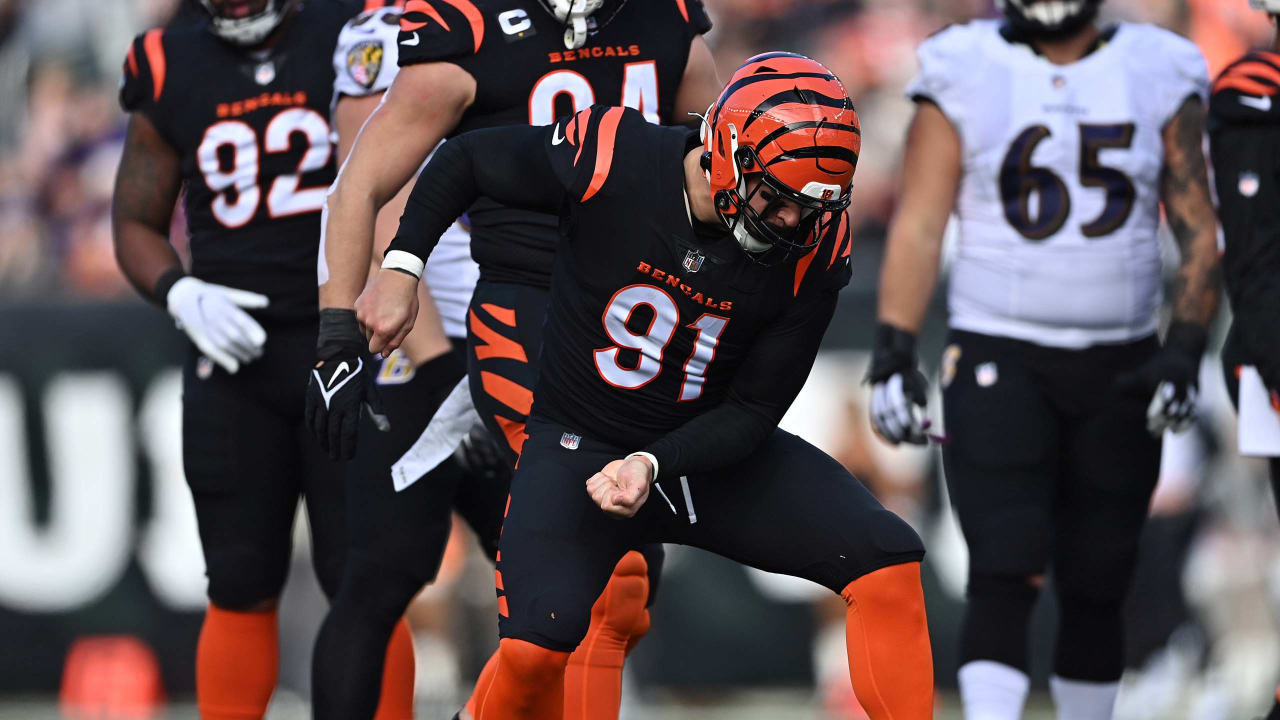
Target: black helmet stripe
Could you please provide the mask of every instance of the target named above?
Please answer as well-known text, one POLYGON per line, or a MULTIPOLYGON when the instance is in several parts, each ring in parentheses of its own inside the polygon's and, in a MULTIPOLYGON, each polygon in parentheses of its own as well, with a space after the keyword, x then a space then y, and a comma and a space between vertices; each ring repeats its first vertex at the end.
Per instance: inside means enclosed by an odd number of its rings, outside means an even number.
POLYGON ((752 111, 743 125, 742 132, 746 130, 756 119, 776 106, 787 103, 795 103, 824 106, 841 109, 853 109, 851 100, 847 97, 833 97, 810 90, 794 87, 775 94, 764 100, 752 111))
POLYGON ((718 122, 721 110, 726 102, 728 102, 737 91, 746 86, 759 82, 778 80, 805 78, 812 78, 835 79, 835 76, 829 73, 804 72, 798 73, 772 73, 748 76, 730 85, 721 93, 720 100, 717 104, 712 121, 713 127, 718 122))
POLYGON ((789 133, 794 131, 821 125, 825 129, 850 131, 860 136, 860 129, 855 126, 842 124, 830 123, 823 120, 807 120, 791 123, 781 127, 766 136, 756 145, 760 149, 789 133))
MULTIPOLYGON (((766 163, 766 167, 785 161, 810 158, 821 159, 821 158, 841 160, 855 166, 858 159, 858 154, 846 147, 829 145, 827 146, 814 146, 804 147, 789 151, 785 151, 775 158, 766 163)), ((829 174, 838 174, 840 173, 823 170, 829 174)))

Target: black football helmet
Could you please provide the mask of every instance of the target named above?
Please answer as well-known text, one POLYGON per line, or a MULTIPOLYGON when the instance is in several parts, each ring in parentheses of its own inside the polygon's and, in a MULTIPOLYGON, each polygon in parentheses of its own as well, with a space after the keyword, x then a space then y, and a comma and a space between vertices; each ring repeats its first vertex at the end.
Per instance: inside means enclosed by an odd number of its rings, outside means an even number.
POLYGON ((607 24, 615 17, 627 0, 539 0, 546 10, 564 24, 564 43, 567 49, 578 49, 584 45, 588 36, 607 24), (606 6, 611 6, 607 12, 599 12, 606 6))
POLYGON ((264 41, 283 21, 296 0, 199 0, 199 4, 206 11, 213 33, 233 44, 243 46, 254 46, 264 41))
POLYGON ((1096 18, 1102 0, 997 0, 997 4, 1015 29, 1033 36, 1048 37, 1060 37, 1069 35, 1082 28, 1096 18))

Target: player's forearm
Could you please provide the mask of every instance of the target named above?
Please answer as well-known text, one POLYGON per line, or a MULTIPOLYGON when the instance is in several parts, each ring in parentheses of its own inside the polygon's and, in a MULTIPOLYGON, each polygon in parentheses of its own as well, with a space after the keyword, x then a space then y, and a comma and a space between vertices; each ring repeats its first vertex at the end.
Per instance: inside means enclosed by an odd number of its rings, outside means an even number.
POLYGON ((319 307, 352 309, 356 299, 364 288, 371 259, 377 201, 368 193, 353 189, 341 191, 336 183, 326 198, 323 219, 321 246, 321 264, 319 270, 319 307))
POLYGON ((776 420, 732 401, 728 401, 698 416, 643 449, 657 458, 660 471, 664 477, 675 477, 727 467, 746 459, 777 426, 776 420))
POLYGON ((887 243, 878 292, 878 321, 915 334, 920 329, 937 282, 941 252, 941 231, 895 224, 887 243))
POLYGON ((150 227, 136 221, 118 218, 113 221, 113 235, 116 260, 124 275, 138 292, 145 298, 163 306, 168 289, 183 272, 180 259, 168 241, 167 236, 150 227))
POLYGON ((1202 145, 1205 120, 1203 106, 1197 97, 1188 100, 1171 121, 1165 132, 1165 160, 1161 181, 1161 192, 1170 228, 1180 248, 1182 257, 1173 293, 1173 319, 1205 327, 1209 325, 1216 312, 1221 286, 1221 267, 1217 246, 1217 218, 1210 197, 1207 172, 1202 145))

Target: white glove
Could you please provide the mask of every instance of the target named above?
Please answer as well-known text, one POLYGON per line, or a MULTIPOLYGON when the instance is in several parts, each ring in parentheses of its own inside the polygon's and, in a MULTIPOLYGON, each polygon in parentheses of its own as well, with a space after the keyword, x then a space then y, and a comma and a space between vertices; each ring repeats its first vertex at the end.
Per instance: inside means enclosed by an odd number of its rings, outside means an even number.
POLYGON ((870 414, 873 427, 881 437, 893 444, 905 443, 916 444, 926 444, 929 438, 926 432, 930 424, 925 418, 925 391, 923 375, 913 368, 909 373, 895 372, 884 381, 873 383, 870 414))
POLYGON ((183 330, 201 353, 208 357, 231 374, 236 373, 242 363, 247 363, 261 356, 266 338, 265 329, 241 308, 259 309, 267 307, 269 300, 265 295, 204 282, 192 276, 184 276, 173 284, 166 297, 168 311, 175 320, 178 328, 183 330))

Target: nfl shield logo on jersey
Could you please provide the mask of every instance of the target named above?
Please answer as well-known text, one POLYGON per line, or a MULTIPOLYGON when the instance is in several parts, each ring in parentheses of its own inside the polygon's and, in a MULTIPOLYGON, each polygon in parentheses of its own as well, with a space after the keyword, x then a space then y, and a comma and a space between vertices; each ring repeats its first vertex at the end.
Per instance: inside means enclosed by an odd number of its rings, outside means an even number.
POLYGON ((580 435, 569 432, 563 432, 560 442, 561 446, 567 449, 572 450, 577 449, 582 438, 580 435))
POLYGON ((697 250, 687 250, 685 257, 682 264, 684 269, 691 273, 695 273, 699 271, 705 260, 705 256, 697 250))
POLYGON ((276 78, 276 70, 273 62, 268 61, 260 64, 256 67, 254 76, 255 82, 263 86, 268 85, 276 78))
POLYGON ((1250 171, 1245 171, 1240 174, 1238 182, 1238 191, 1243 197, 1252 198, 1257 194, 1260 188, 1260 180, 1257 173, 1250 171))

